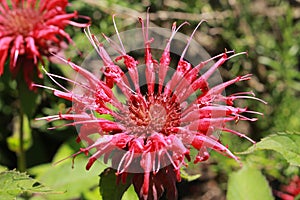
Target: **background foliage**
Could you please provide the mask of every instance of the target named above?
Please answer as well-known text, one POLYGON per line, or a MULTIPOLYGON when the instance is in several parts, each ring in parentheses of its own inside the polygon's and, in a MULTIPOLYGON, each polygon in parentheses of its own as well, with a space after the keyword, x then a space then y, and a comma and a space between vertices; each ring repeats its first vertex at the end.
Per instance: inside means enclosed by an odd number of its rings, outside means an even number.
MULTIPOLYGON (((194 28, 201 19, 206 19, 207 23, 202 25, 195 35, 195 39, 213 56, 226 50, 248 51, 248 57, 238 57, 229 62, 220 70, 225 81, 238 75, 252 73, 254 78, 250 81, 244 82, 230 88, 226 93, 230 94, 237 91, 253 90, 258 97, 267 101, 268 105, 259 104, 253 101, 246 101, 250 109, 265 113, 256 123, 241 122, 234 127, 257 141, 266 136, 256 147, 252 147, 239 156, 246 162, 246 166, 236 173, 240 166, 232 160, 212 152, 212 159, 199 165, 191 167, 187 172, 190 176, 200 172, 201 176, 178 183, 179 195, 181 199, 187 198, 192 199, 225 199, 228 184, 227 199, 234 199, 236 192, 234 188, 239 181, 247 179, 251 174, 265 187, 270 199, 274 198, 271 193, 275 190, 280 190, 279 185, 287 184, 292 177, 299 174, 299 140, 299 134, 295 133, 300 130, 300 103, 299 99, 300 91, 300 38, 300 2, 296 0, 283 1, 277 0, 244 0, 240 1, 232 0, 199 0, 195 1, 187 0, 180 1, 168 0, 119 1, 115 0, 72 0, 69 11, 77 10, 80 14, 90 16, 92 20, 92 31, 100 38, 100 34, 104 33, 109 36, 115 33, 112 22, 112 14, 117 14, 117 23, 120 31, 137 27, 137 16, 145 16, 146 9, 150 6, 151 26, 158 26, 170 28, 174 21, 181 22, 187 21, 192 25, 183 27, 180 32, 190 34, 194 28)), ((50 163, 55 162, 76 152, 80 146, 74 142, 76 135, 76 130, 71 127, 65 127, 50 131, 46 128, 60 125, 59 122, 48 124, 35 121, 33 118, 54 114, 65 110, 69 105, 64 101, 55 97, 49 91, 39 91, 43 94, 35 99, 36 105, 33 110, 32 119, 28 119, 28 125, 31 133, 26 137, 27 159, 28 174, 46 186, 41 191, 31 195, 35 188, 30 188, 16 193, 23 193, 20 198, 27 199, 92 199, 101 198, 97 187, 99 180, 98 175, 106 168, 99 163, 88 172, 85 171, 86 158, 82 156, 75 160, 75 168, 72 169, 70 160, 54 166, 50 163)), ((18 90, 16 86, 16 82, 9 77, 9 72, 0 78, 0 166, 0 171, 16 168, 15 146, 18 145, 16 137, 14 124, 18 99, 18 90)), ((68 27, 66 31, 71 34, 76 46, 70 46, 64 55, 80 65, 86 55, 91 52, 92 48, 82 32, 75 28, 68 27), (80 57, 78 50, 83 53, 80 57)), ((243 152, 251 145, 247 141, 231 135, 223 134, 221 140, 228 145, 230 149, 236 152, 243 152)), ((47 63, 46 67, 49 71, 66 76, 70 74, 66 66, 47 63)), ((122 198, 129 199, 136 198, 132 187, 122 198)), ((7 180, 12 176, 28 177, 25 175, 5 174, 7 180)), ((45 79, 44 84, 51 85, 50 81, 45 79)), ((256 188, 246 188, 248 193, 256 188)))

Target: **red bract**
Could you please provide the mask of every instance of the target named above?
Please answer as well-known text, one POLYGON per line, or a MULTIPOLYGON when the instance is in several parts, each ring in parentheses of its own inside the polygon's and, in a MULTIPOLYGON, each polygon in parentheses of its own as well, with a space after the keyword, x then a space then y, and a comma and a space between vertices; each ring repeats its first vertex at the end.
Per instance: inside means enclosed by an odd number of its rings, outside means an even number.
POLYGON ((30 88, 34 74, 41 78, 42 76, 37 67, 39 61, 43 63, 42 56, 50 57, 52 53, 56 53, 61 50, 64 41, 72 42, 69 34, 64 31, 65 27, 68 25, 79 27, 86 27, 89 23, 78 23, 70 20, 78 17, 86 19, 89 22, 89 18, 84 16, 79 16, 77 12, 71 13, 66 13, 66 7, 68 4, 68 0, 43 0, 39 1, 33 0, 13 0, 9 1, 5 0, 1 0, 0 5, 0 77, 4 71, 4 64, 9 56, 10 61, 9 68, 15 78, 19 71, 23 72, 24 78, 30 88))
MULTIPOLYGON (((81 80, 71 80, 46 72, 49 77, 54 80, 56 78, 69 81, 75 85, 75 91, 68 90, 55 81, 60 86, 62 90, 55 89, 39 85, 35 85, 53 90, 55 96, 73 101, 72 114, 62 114, 41 118, 49 121, 60 120, 74 120, 68 124, 79 128, 78 141, 83 141, 87 144, 87 148, 82 148, 75 156, 82 152, 86 154, 93 152, 86 167, 88 171, 96 160, 102 157, 105 163, 111 160, 112 167, 116 169, 118 177, 124 181, 129 173, 134 173, 133 183, 140 199, 159 199, 165 191, 169 199, 177 199, 176 181, 180 181, 180 167, 187 166, 185 160, 191 160, 190 149, 194 148, 199 152, 193 159, 195 164, 209 159, 208 149, 212 149, 237 160, 236 156, 212 134, 218 131, 226 131, 248 139, 254 143, 250 138, 236 131, 229 129, 226 125, 230 121, 237 122, 241 120, 255 121, 257 118, 246 118, 242 113, 259 113, 250 111, 246 108, 235 107, 234 102, 238 99, 250 98, 262 101, 252 96, 253 92, 244 92, 233 94, 229 96, 224 96, 224 91, 226 87, 240 81, 249 80, 251 75, 241 76, 229 81, 210 87, 208 80, 221 65, 233 56, 238 55, 233 52, 226 52, 193 66, 183 58, 190 44, 193 33, 181 55, 176 68, 171 68, 170 46, 175 34, 181 26, 177 27, 173 23, 171 35, 167 41, 160 60, 156 60, 152 55, 151 43, 153 39, 148 38, 148 19, 145 27, 143 20, 139 19, 142 26, 144 45, 144 65, 138 65, 138 60, 127 54, 117 30, 119 44, 108 37, 104 36, 108 42, 120 55, 114 60, 112 60, 103 45, 87 29, 87 36, 104 62, 102 67, 103 77, 98 78, 89 71, 69 61, 60 58, 72 67, 81 76, 81 80), (213 60, 217 61, 204 73, 200 75, 200 70, 213 60), (126 69, 116 65, 122 61, 126 69)), ((133 36, 127 40, 136 40, 133 36)))

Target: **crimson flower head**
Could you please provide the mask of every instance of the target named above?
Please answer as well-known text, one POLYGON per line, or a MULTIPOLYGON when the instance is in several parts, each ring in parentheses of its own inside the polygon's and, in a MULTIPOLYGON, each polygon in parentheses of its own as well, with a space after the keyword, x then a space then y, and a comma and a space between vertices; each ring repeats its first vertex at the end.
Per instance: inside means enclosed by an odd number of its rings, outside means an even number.
POLYGON ((44 56, 49 57, 53 53, 57 53, 62 47, 63 41, 72 42, 69 34, 64 31, 65 27, 69 25, 80 27, 85 27, 90 23, 78 23, 70 20, 79 17, 89 20, 89 17, 79 16, 77 12, 71 13, 66 13, 66 7, 68 4, 68 0, 43 0, 39 1, 33 0, 13 0, 9 1, 5 0, 1 0, 0 5, 0 77, 3 73, 5 63, 8 57, 10 61, 9 66, 10 70, 14 77, 20 72, 22 72, 25 80, 30 88, 35 73, 40 79, 42 76, 37 67, 39 62, 43 62, 42 57, 44 56))
POLYGON ((280 187, 280 191, 274 191, 276 196, 280 197, 283 200, 294 200, 299 198, 300 196, 300 177, 298 176, 294 176, 291 181, 290 181, 288 185, 283 185, 280 187))
POLYGON ((168 199, 177 199, 176 181, 180 181, 180 168, 187 165, 186 161, 192 160, 196 163, 204 161, 209 158, 208 150, 211 149, 234 159, 239 160, 230 150, 219 141, 216 132, 221 131, 229 132, 254 142, 245 135, 227 127, 228 122, 236 122, 240 120, 255 121, 257 118, 247 118, 243 113, 261 114, 244 108, 236 107, 233 103, 239 99, 251 98, 261 101, 253 96, 253 92, 240 92, 226 97, 224 93, 225 88, 237 82, 249 80, 251 75, 240 76, 226 82, 211 85, 209 80, 214 77, 216 71, 224 62, 237 55, 232 51, 226 52, 194 65, 185 58, 193 36, 200 23, 188 39, 186 45, 181 50, 181 55, 173 59, 173 54, 179 47, 172 48, 175 36, 179 29, 184 23, 177 28, 174 22, 171 32, 164 29, 154 29, 156 33, 161 34, 170 33, 167 39, 157 42, 165 47, 160 49, 161 57, 157 61, 152 46, 156 41, 154 37, 150 37, 149 16, 146 22, 139 18, 142 27, 133 32, 121 33, 116 29, 116 40, 103 35, 107 42, 117 54, 113 59, 108 52, 104 44, 99 42, 88 28, 86 32, 88 38, 101 58, 103 65, 97 68, 102 72, 100 78, 88 70, 62 58, 78 75, 78 79, 72 80, 45 72, 62 89, 56 89, 45 86, 35 85, 53 90, 55 96, 74 102, 70 112, 41 118, 49 121, 60 120, 74 120, 67 124, 78 128, 78 141, 82 141, 87 146, 74 155, 81 153, 92 154, 85 169, 89 170, 95 161, 101 158, 105 163, 109 163, 116 171, 117 176, 124 181, 129 173, 134 174, 131 180, 140 199, 158 199, 165 193, 168 199), (125 48, 125 42, 132 45, 138 43, 141 38, 142 42, 143 59, 139 60, 133 56, 138 54, 129 46, 128 54, 125 48), (75 84, 72 91, 59 84, 58 79, 75 84), (193 148, 197 152, 194 156, 190 153, 193 148))

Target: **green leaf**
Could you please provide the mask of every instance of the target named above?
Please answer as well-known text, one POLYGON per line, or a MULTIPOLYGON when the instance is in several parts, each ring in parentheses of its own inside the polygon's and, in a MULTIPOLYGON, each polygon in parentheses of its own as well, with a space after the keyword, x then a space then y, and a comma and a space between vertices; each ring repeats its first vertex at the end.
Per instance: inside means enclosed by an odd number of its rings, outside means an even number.
POLYGON ((242 169, 237 172, 234 172, 229 175, 228 187, 227 194, 227 200, 256 200, 260 199, 269 200, 273 200, 274 198, 272 194, 271 190, 266 179, 259 170, 252 168, 248 166, 244 166, 242 169))
POLYGON ((7 167, 0 165, 0 172, 8 170, 7 169, 7 167))
POLYGON ((92 188, 97 187, 98 183, 98 176, 99 172, 103 171, 105 167, 98 162, 94 163, 93 168, 88 171, 85 168, 87 161, 88 160, 84 158, 78 157, 75 161, 73 169, 71 162, 66 161, 62 163, 55 165, 50 164, 39 166, 42 168, 35 167, 31 172, 39 172, 37 178, 48 185, 51 185, 52 188, 59 190, 63 192, 62 194, 53 194, 45 195, 44 199, 54 200, 69 199, 75 199, 80 197, 84 193, 91 190, 92 188))
POLYGON ((99 189, 100 188, 96 187, 92 189, 83 193, 82 198, 82 199, 87 200, 102 200, 102 198, 100 194, 99 193, 99 189))
MULTIPOLYGON (((44 164, 30 169, 30 172, 37 175, 37 179, 41 180, 44 183, 62 192, 61 194, 49 194, 43 196, 43 200, 53 200, 70 199, 74 199, 81 198, 83 194, 85 194, 89 192, 98 186, 98 175, 107 167, 99 161, 94 163, 92 168, 88 171, 84 168, 88 162, 88 158, 83 155, 79 155, 74 161, 74 168, 72 168, 72 158, 55 164, 44 164)), ((72 146, 73 144, 65 143, 67 144, 62 145, 55 156, 55 162, 60 161, 74 153, 72 146)), ((98 198, 100 198, 100 195, 98 191, 98 198)))
POLYGON ((49 193, 53 192, 53 190, 43 185, 39 182, 36 180, 31 178, 25 173, 21 173, 17 171, 13 170, 14 171, 4 171, 0 173, 0 181, 1 185, 0 190, 0 199, 16 199, 16 197, 23 193, 27 192, 32 193, 49 193))
POLYGON ((122 200, 137 200, 139 199, 134 189, 134 187, 132 184, 127 190, 122 197, 122 200))
POLYGON ((55 163, 60 161, 73 154, 80 149, 81 145, 79 144, 78 144, 73 138, 69 140, 62 145, 60 147, 57 151, 53 158, 52 162, 55 163))
POLYGON ((254 145, 244 152, 239 153, 241 154, 248 154, 258 150, 273 150, 279 153, 292 165, 296 166, 300 166, 300 133, 292 132, 289 132, 285 133, 280 133, 274 134, 262 139, 261 141, 254 145))
POLYGON ((129 187, 131 184, 131 178, 129 174, 127 177, 126 182, 124 185, 121 180, 119 184, 117 184, 117 181, 116 170, 115 170, 111 168, 107 168, 105 171, 100 174, 100 180, 99 184, 100 188, 100 192, 103 200, 120 200, 122 197, 124 193, 129 187))

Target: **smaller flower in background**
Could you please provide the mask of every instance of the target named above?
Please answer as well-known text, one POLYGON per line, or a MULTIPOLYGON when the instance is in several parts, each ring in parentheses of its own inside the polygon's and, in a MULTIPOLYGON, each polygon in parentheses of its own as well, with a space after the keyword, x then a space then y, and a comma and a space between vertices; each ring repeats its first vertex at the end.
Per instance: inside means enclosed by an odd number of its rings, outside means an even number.
POLYGON ((73 13, 66 13, 66 7, 68 4, 68 0, 43 0, 39 1, 33 0, 13 0, 9 1, 5 0, 1 0, 0 5, 0 77, 3 73, 5 63, 8 57, 10 61, 9 66, 10 70, 14 77, 20 72, 22 72, 25 80, 30 88, 35 74, 42 79, 42 75, 39 71, 38 67, 38 62, 43 62, 42 56, 50 57, 52 53, 56 53, 61 50, 64 41, 73 42, 69 35, 64 30, 67 25, 70 25, 78 27, 85 27, 89 24, 90 19, 85 16, 79 16, 76 11, 73 13), (70 20, 77 17, 86 19, 88 23, 78 23, 70 20))
POLYGON ((298 176, 294 176, 288 185, 284 185, 280 187, 280 191, 275 191, 275 195, 282 199, 283 200, 295 200, 297 196, 299 200, 300 194, 300 177, 298 176))
MULTIPOLYGON (((81 153, 92 154, 85 169, 89 170, 97 159, 102 158, 106 163, 111 159, 111 166, 116 169, 118 178, 125 181, 128 174, 133 174, 132 182, 140 199, 159 199, 165 192, 168 199, 177 199, 176 181, 180 181, 180 168, 187 165, 185 161, 193 159, 195 164, 209 159, 208 149, 211 149, 234 159, 239 160, 230 150, 219 141, 215 133, 219 131, 229 132, 245 138, 254 143, 251 139, 244 135, 227 127, 227 122, 236 122, 240 120, 253 121, 258 119, 245 117, 242 113, 253 114, 262 114, 248 109, 234 106, 234 102, 238 99, 245 99, 250 98, 265 102, 252 96, 253 92, 241 92, 227 96, 223 95, 225 88, 237 82, 250 80, 251 74, 240 76, 232 80, 212 86, 209 84, 209 80, 222 64, 236 55, 233 51, 225 52, 194 66, 185 59, 185 55, 190 45, 193 36, 200 23, 189 38, 175 69, 170 66, 172 60, 170 47, 176 33, 183 24, 178 27, 173 23, 171 35, 166 39, 160 60, 156 60, 152 54, 151 44, 155 39, 149 37, 149 16, 145 25, 143 19, 138 19, 143 27, 136 32, 142 32, 144 56, 144 63, 140 64, 137 59, 127 54, 119 33, 116 28, 119 44, 104 35, 107 41, 119 54, 113 61, 102 44, 87 28, 87 36, 104 63, 101 69, 103 73, 102 78, 79 66, 62 58, 82 79, 72 80, 45 72, 62 90, 34 84, 34 86, 53 90, 55 95, 73 102, 72 113, 60 114, 41 118, 49 121, 62 120, 74 120, 69 125, 78 127, 78 142, 82 141, 88 146, 72 156, 75 156, 81 153), (74 90, 69 90, 58 83, 55 79, 60 79, 74 84, 74 90), (200 71, 213 61, 217 60, 204 73, 200 71), (191 158, 191 149, 197 150, 197 154, 191 158), (122 65, 127 68, 122 68, 118 64, 122 65)), ((138 43, 135 33, 124 39, 138 43)), ((161 32, 166 31, 160 28, 161 32)))

